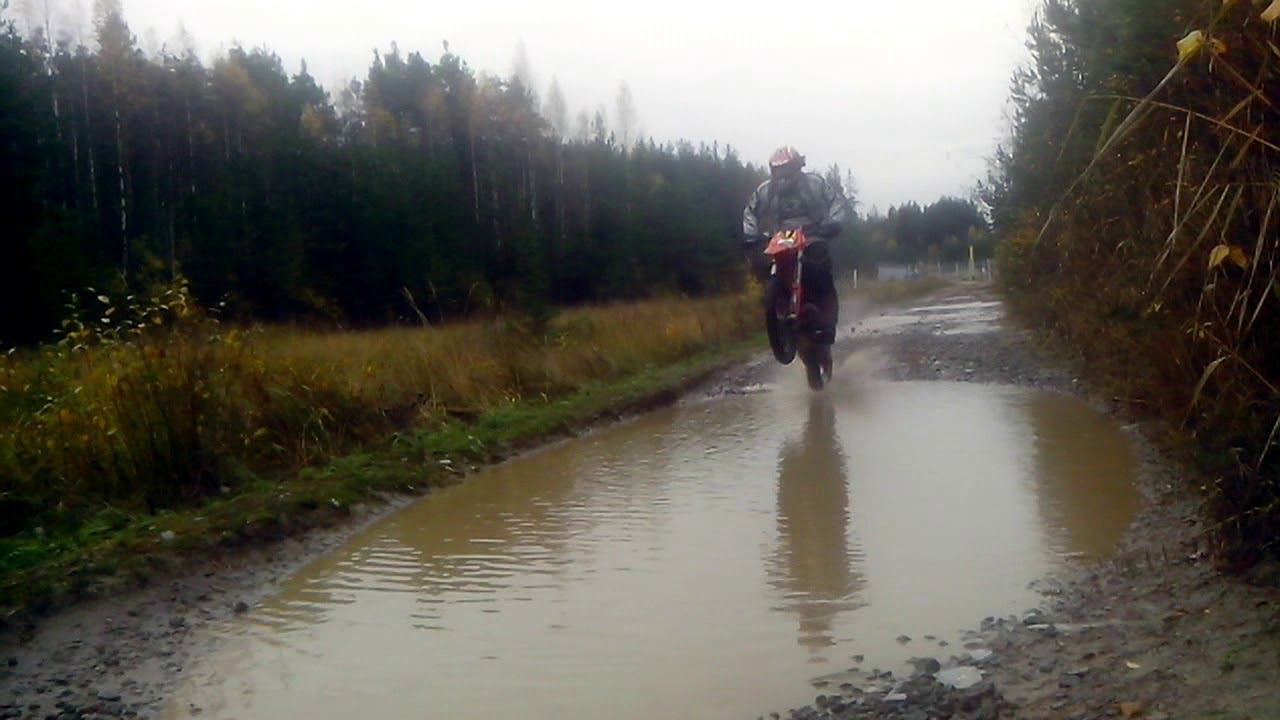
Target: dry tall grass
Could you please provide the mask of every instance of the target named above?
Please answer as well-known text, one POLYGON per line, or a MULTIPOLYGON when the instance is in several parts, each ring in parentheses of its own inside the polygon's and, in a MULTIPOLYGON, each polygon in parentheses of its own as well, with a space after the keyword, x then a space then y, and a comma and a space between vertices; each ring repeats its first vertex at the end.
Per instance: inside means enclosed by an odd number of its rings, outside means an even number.
POLYGON ((1207 465, 1220 474, 1211 493, 1223 519, 1220 528, 1228 552, 1243 563, 1275 550, 1280 538, 1280 454, 1274 447, 1280 425, 1280 356, 1274 351, 1280 328, 1280 111, 1280 61, 1274 13, 1252 2, 1206 2, 1203 24, 1170 51, 1171 72, 1143 98, 1093 98, 1114 105, 1118 123, 1104 130, 1092 163, 1047 216, 1029 217, 1023 230, 1003 246, 1004 277, 1023 311, 1047 322, 1079 346, 1093 375, 1110 382, 1122 398, 1190 429, 1207 465))
POLYGON ((90 299, 93 320, 72 321, 62 342, 37 352, 11 355, 0 364, 0 536, 34 528, 67 529, 108 508, 149 512, 236 490, 235 485, 272 472, 298 469, 411 425, 473 416, 504 405, 562 397, 593 382, 620 378, 648 367, 670 363, 758 331, 754 302, 747 296, 699 300, 675 298, 563 311, 544 332, 534 333, 518 320, 493 319, 446 326, 317 333, 278 327, 225 328, 199 312, 181 287, 150 298, 114 304, 109 298, 90 299))

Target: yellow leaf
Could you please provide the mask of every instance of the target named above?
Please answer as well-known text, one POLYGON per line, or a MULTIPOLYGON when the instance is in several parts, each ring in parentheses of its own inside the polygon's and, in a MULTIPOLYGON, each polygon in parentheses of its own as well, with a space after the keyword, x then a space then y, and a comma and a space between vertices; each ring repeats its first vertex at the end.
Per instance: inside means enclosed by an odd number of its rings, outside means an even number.
POLYGON ((98 301, 104 304, 110 304, 110 300, 107 296, 103 295, 98 295, 97 298, 98 301))
POLYGON ((1280 16, 1280 0, 1273 0, 1273 2, 1265 9, 1261 15, 1261 20, 1268 22, 1275 22, 1280 16))
POLYGON ((1213 269, 1217 267, 1228 258, 1231 250, 1229 246, 1222 244, 1217 246, 1211 251, 1209 259, 1209 269, 1213 269))
MULTIPOLYGON (((1192 57, 1202 48, 1205 43, 1205 38, 1201 31, 1197 30, 1190 33, 1177 43, 1178 57, 1179 62, 1184 62, 1192 57)), ((1280 6, 1280 0, 1276 0, 1276 4, 1280 6)))
POLYGON ((1140 669, 1141 665, 1135 662, 1131 661, 1126 661, 1125 664, 1129 669, 1140 669))
POLYGON ((1226 53, 1227 47, 1225 43, 1217 38, 1210 39, 1210 46, 1211 50, 1214 55, 1221 55, 1226 53))
POLYGON ((1249 261, 1242 249, 1236 246, 1231 246, 1230 250, 1229 259, 1235 264, 1242 269, 1247 269, 1249 261))

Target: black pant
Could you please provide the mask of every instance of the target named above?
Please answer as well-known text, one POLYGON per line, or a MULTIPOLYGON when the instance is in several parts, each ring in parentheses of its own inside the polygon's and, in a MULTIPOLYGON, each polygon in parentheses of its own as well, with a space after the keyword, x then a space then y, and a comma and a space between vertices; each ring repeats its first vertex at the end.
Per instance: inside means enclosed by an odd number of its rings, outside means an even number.
MULTIPOLYGON (((830 345, 834 341, 838 317, 839 303, 833 277, 833 267, 828 242, 820 241, 806 247, 804 251, 802 281, 805 290, 806 304, 814 304, 818 309, 817 328, 820 341, 830 345)), ((752 270, 762 285, 767 285, 770 277, 771 261, 757 249, 751 249, 749 258, 752 270)))
POLYGON ((819 310, 817 322, 818 340, 828 345, 834 343, 838 319, 839 303, 833 276, 833 266, 828 242, 818 242, 805 248, 803 261, 802 280, 806 297, 805 302, 814 304, 819 310))

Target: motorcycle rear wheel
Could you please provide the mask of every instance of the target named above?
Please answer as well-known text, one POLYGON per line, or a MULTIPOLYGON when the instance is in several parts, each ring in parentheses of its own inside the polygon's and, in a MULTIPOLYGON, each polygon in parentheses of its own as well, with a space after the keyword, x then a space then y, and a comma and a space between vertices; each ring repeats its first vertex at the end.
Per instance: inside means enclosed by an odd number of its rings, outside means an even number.
POLYGON ((790 292, 780 278, 775 276, 770 278, 766 291, 764 305, 765 323, 771 349, 777 361, 785 366, 794 360, 797 349, 795 324, 788 317, 790 313, 790 292))

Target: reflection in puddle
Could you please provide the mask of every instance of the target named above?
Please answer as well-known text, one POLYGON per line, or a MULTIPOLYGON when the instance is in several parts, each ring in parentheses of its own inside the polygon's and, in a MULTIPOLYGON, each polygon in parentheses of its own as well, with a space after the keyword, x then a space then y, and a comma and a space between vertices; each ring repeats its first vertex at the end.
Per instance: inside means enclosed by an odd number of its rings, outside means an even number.
POLYGON ((801 437, 783 444, 778 463, 777 508, 778 545, 774 570, 776 586, 783 592, 787 610, 798 615, 799 643, 811 650, 814 661, 822 661, 827 657, 822 651, 835 645, 833 626, 838 612, 857 608, 857 593, 862 583, 857 568, 863 558, 850 539, 847 469, 844 454, 835 430, 835 412, 832 403, 816 398, 811 403, 801 437))
POLYGON ((731 395, 667 410, 502 465, 396 513, 290 579, 278 595, 232 626, 219 654, 193 669, 170 714, 179 718, 194 703, 206 718, 348 717, 551 718, 742 718, 811 700, 808 679, 846 666, 852 653, 886 669, 917 655, 946 653, 920 640, 900 646, 899 634, 948 638, 986 615, 1019 612, 1037 601, 1026 585, 1074 554, 1102 555, 1116 542, 1135 506, 1129 444, 1116 426, 1073 399, 1015 389, 967 384, 838 382, 818 397, 791 385, 792 372, 763 394, 731 395))
POLYGON ((1036 489, 1035 496, 1042 525, 1048 529, 1054 549, 1065 554, 1098 557, 1108 554, 1138 508, 1138 495, 1130 486, 1136 463, 1128 439, 1109 422, 1100 422, 1097 414, 1090 407, 1072 398, 1052 393, 1038 393, 1022 396, 1019 405, 1033 431, 1036 489), (1126 488, 1127 492, 1117 492, 1116 488, 1126 488))

